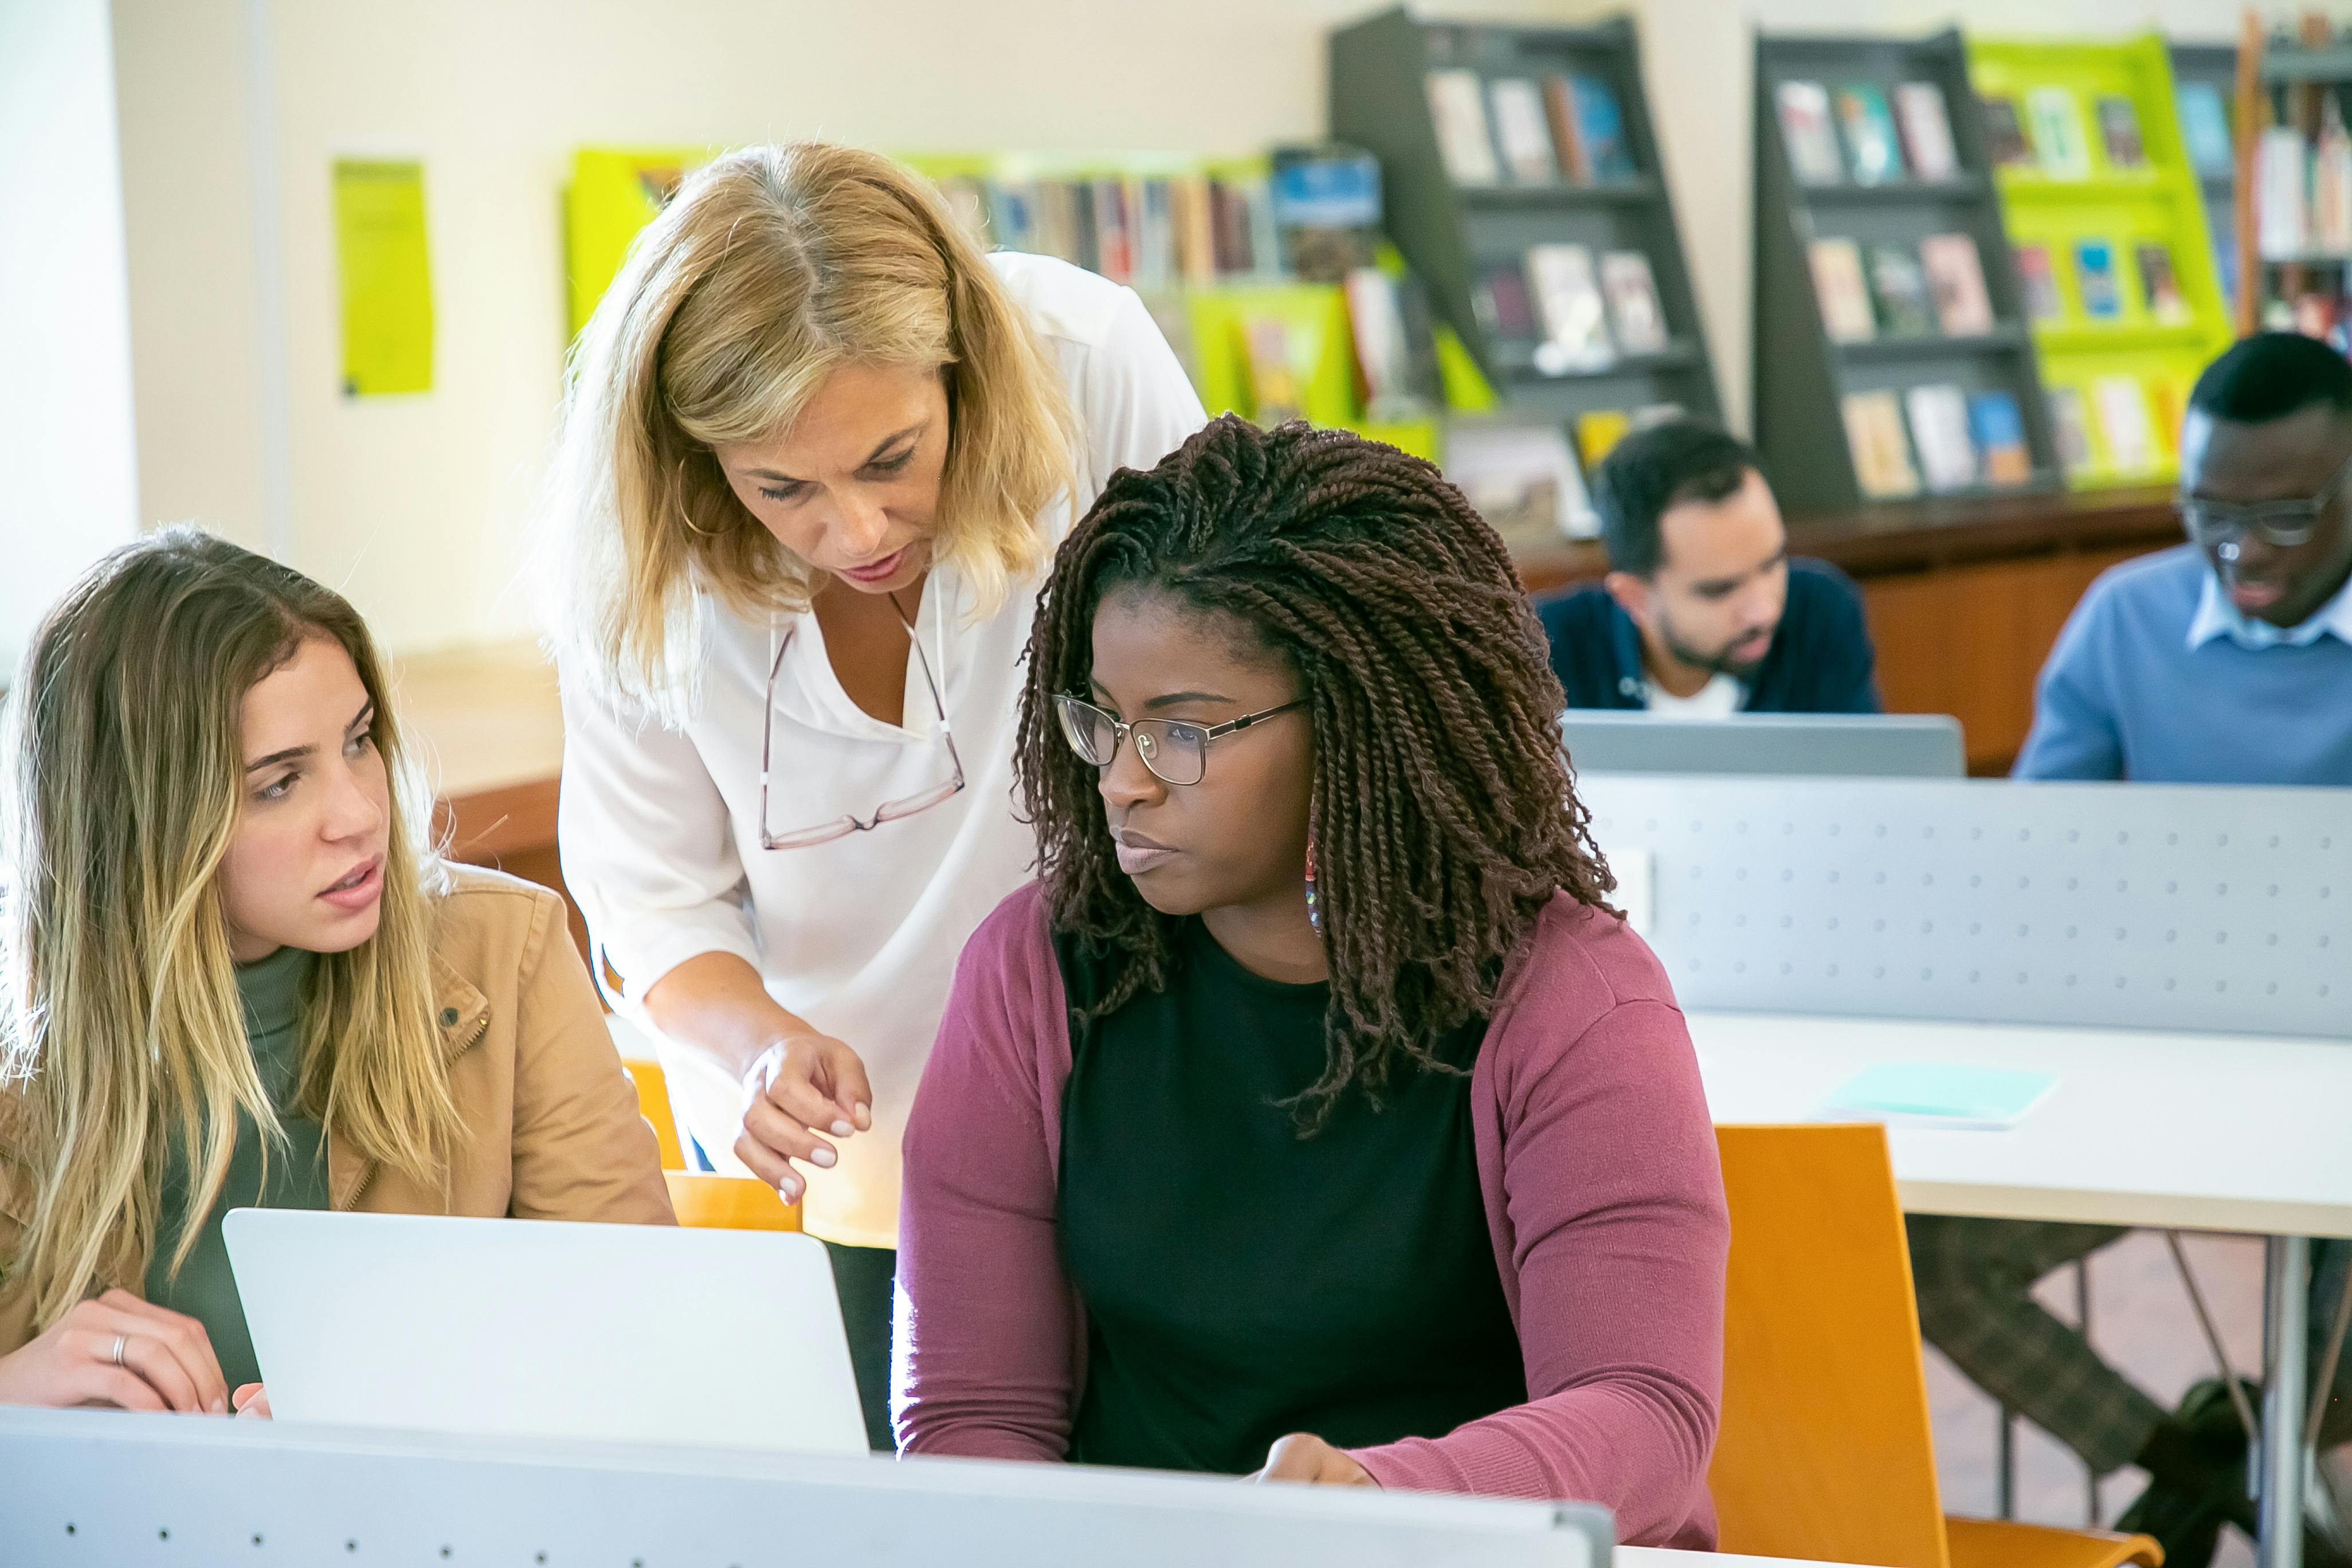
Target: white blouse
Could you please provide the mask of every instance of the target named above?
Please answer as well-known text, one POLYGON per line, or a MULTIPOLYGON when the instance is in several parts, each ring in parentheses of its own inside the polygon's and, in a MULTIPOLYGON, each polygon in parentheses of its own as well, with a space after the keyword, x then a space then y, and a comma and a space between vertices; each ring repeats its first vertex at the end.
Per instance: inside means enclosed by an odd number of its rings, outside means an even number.
MULTIPOLYGON (((966 790, 928 811, 814 847, 764 850, 758 824, 761 707, 771 654, 786 626, 746 620, 706 600, 701 702, 681 730, 564 679, 565 752, 558 829, 564 873, 603 955, 626 981, 627 1008, 652 1031, 635 1000, 683 961, 711 952, 736 953, 759 970, 776 1002, 858 1052, 874 1088, 874 1130, 841 1142, 838 1166, 811 1173, 803 1219, 810 1232, 846 1245, 896 1245, 901 1131, 964 943, 982 919, 1033 873, 1034 834, 1013 815, 1012 756, 1038 582, 1019 583, 996 615, 971 625, 970 584, 945 565, 930 575, 916 622, 967 773, 966 790)), ((1205 422, 1197 394, 1133 291, 1053 258, 1000 253, 989 258, 1063 371, 1081 429, 1077 504, 1082 512, 1118 467, 1150 468, 1205 422)), ((868 717, 841 689, 814 615, 797 616, 776 684, 769 831, 779 836, 926 792, 953 775, 919 659, 908 658, 903 729, 868 717)), ((673 1102, 685 1126, 720 1171, 748 1174, 733 1156, 744 1094, 740 1083, 698 1051, 662 1040, 660 1051, 673 1102)), ((1057 544, 1072 515, 1056 503, 1039 521, 1057 544)))

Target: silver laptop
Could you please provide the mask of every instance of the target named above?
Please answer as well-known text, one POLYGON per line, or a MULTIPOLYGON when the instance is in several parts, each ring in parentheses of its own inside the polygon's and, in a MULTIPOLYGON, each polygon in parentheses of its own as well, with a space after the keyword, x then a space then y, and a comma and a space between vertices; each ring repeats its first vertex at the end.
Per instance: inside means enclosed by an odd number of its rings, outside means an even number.
POLYGON ((274 1415, 280 1421, 842 1454, 868 1449, 829 1260, 820 1241, 793 1233, 238 1208, 225 1217, 224 1236, 274 1415))
POLYGON ((1570 710, 1561 727, 1571 763, 1580 773, 1743 774, 1958 778, 1966 773, 1962 729, 1957 718, 1942 715, 1737 714, 1720 719, 1657 718, 1638 710, 1570 710))

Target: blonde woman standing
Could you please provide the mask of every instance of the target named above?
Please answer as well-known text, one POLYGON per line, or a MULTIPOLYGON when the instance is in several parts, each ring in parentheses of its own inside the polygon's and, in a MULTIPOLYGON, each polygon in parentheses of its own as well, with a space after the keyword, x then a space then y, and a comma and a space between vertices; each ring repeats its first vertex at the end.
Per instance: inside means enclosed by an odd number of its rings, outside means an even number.
POLYGON ((14 689, 5 745, 12 769, 0 882, 0 1403, 223 1412, 259 1375, 220 1232, 223 1214, 244 1205, 659 1223, 672 1219, 657 1156, 554 895, 499 873, 443 864, 425 842, 430 805, 406 766, 367 628, 345 600, 295 572, 192 529, 173 529, 114 552, 67 595, 37 630, 14 689))
POLYGON ((982 253, 925 180, 886 158, 845 147, 805 143, 736 152, 695 174, 637 243, 581 340, 551 497, 551 608, 563 678, 566 743, 560 836, 567 879, 589 920, 608 986, 659 1035, 677 1101, 696 1142, 720 1169, 745 1169, 804 1204, 804 1224, 831 1245, 872 1438, 890 1447, 886 1400, 900 1133, 965 939, 1027 873, 1036 845, 1013 809, 1011 763, 1023 661, 1042 566, 1073 521, 1119 467, 1148 468, 1205 421, 1197 396, 1139 300, 1128 289, 1048 258, 982 253))

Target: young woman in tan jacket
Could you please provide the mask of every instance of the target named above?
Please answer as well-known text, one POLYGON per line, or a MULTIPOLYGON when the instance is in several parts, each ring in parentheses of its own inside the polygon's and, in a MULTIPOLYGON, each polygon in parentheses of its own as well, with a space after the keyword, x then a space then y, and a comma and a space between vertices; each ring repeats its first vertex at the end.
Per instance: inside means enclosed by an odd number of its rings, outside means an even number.
POLYGON ((297 573, 193 529, 173 529, 113 553, 66 596, 37 631, 16 685, 3 755, 12 758, 0 919, 0 1403, 206 1411, 267 1407, 219 1228, 228 1208, 251 1205, 652 1223, 672 1221, 656 1152, 553 894, 500 874, 444 863, 426 841, 431 807, 404 762, 381 667, 362 621, 345 600, 297 573))

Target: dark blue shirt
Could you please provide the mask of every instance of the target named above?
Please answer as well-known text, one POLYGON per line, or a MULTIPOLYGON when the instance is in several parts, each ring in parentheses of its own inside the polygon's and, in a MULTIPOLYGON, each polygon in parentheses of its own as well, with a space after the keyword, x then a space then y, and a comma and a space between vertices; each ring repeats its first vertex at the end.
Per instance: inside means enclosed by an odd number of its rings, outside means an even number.
MULTIPOLYGON (((1873 713, 1883 710, 1874 679, 1874 658, 1858 589, 1845 574, 1825 562, 1790 558, 1785 611, 1766 657, 1749 683, 1742 710, 1753 712, 1873 713)), ((1552 666, 1565 689, 1570 709, 1643 709, 1647 683, 1639 629, 1603 588, 1595 584, 1536 601, 1549 643, 1552 666)))

